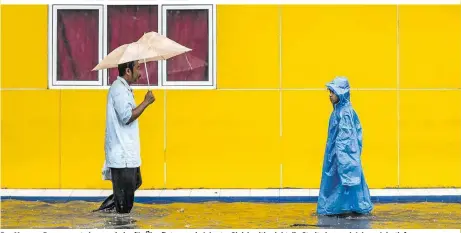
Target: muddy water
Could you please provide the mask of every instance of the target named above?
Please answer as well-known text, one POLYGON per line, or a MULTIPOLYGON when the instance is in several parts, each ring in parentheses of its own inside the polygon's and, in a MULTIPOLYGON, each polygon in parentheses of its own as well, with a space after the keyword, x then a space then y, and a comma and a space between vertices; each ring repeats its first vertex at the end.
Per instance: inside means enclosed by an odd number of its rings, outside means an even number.
POLYGON ((113 213, 91 213, 100 203, 77 201, 65 203, 52 203, 3 200, 1 204, 1 227, 5 229, 50 228, 100 228, 173 229, 192 228, 208 229, 237 228, 241 229, 306 228, 352 228, 356 229, 375 228, 385 229, 406 228, 414 229, 423 228, 442 228, 461 229, 461 204, 426 203, 404 204, 376 204, 372 215, 368 216, 343 218, 329 217, 319 217, 315 215, 316 204, 306 204, 296 203, 292 204, 240 203, 222 203, 216 202, 198 203, 152 204, 140 204, 136 203, 131 214, 125 215, 120 215, 113 213))

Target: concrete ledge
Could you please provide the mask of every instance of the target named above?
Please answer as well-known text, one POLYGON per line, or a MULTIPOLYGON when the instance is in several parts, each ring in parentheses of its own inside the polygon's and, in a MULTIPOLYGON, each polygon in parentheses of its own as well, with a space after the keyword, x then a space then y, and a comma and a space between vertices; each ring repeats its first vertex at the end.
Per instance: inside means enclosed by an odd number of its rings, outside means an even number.
MULTIPOLYGON (((179 202, 196 203, 215 201, 220 202, 253 202, 276 203, 316 203, 319 191, 318 189, 181 189, 179 190, 141 190, 137 191, 135 201, 139 203, 175 203, 179 202)), ((87 190, 77 189, 73 190, 57 189, 1 189, 1 200, 18 200, 33 201, 56 202, 81 201, 100 202, 113 192, 110 190, 87 190)), ((432 202, 461 203, 461 189, 370 189, 373 203, 397 203, 420 202, 432 202)))

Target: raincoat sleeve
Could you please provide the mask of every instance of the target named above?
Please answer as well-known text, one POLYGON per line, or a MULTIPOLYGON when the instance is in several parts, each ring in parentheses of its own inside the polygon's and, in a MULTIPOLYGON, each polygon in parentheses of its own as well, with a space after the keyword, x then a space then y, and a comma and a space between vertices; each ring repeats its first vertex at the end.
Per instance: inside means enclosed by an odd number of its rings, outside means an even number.
POLYGON ((335 152, 337 156, 337 167, 341 183, 344 186, 353 186, 361 184, 361 176, 360 155, 361 151, 359 147, 358 138, 355 132, 355 128, 353 124, 352 118, 349 114, 345 114, 345 115, 341 117, 339 124, 339 131, 337 137, 335 141, 335 152))

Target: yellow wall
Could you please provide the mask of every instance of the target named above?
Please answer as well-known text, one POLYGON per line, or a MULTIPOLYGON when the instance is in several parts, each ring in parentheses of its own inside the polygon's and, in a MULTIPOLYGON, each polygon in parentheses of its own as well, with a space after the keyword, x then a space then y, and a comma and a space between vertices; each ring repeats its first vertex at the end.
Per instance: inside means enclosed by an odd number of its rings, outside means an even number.
MULTIPOLYGON (((348 75, 352 88, 352 102, 360 117, 364 128, 364 143, 363 164, 370 188, 401 187, 461 187, 461 6, 253 6, 217 6, 217 74, 218 90, 154 90, 157 100, 140 118, 143 188, 276 188, 281 187, 318 188, 326 139, 328 118, 332 109, 323 85, 337 75, 348 75)), ((1 134, 1 188, 111 188, 110 182, 101 180, 100 174, 103 158, 106 90, 47 90, 47 5, 42 5, 2 6, 1 134)), ((136 102, 141 102, 145 91, 135 91, 136 102)))

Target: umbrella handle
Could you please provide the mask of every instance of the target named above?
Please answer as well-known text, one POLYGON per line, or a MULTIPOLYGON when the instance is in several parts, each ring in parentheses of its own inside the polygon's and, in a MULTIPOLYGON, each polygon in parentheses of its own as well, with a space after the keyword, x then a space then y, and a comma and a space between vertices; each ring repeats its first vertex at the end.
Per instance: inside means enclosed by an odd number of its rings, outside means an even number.
MULTIPOLYGON (((148 90, 150 91, 151 90, 150 87, 149 79, 148 74, 146 60, 144 57, 145 71, 146 69, 146 76, 148 84, 148 90)), ((144 32, 144 36, 146 33, 147 32, 144 32)))
POLYGON ((145 58, 144 60, 145 68, 147 81, 148 83, 148 90, 150 90, 150 86, 148 72, 145 58))

